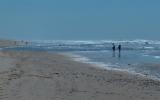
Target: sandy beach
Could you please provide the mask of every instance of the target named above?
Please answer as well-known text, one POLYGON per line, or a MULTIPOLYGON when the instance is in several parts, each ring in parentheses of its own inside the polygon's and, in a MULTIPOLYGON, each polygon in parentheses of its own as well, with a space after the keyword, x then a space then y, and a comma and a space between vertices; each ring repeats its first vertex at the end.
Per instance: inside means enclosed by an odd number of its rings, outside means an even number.
POLYGON ((0 100, 160 100, 160 82, 149 79, 136 75, 131 75, 125 72, 111 71, 103 69, 79 62, 74 61, 70 58, 60 54, 51 54, 43 52, 13 52, 1 51, 0 54, 0 100))
POLYGON ((21 46, 28 45, 29 43, 29 42, 21 40, 22 41, 18 40, 12 40, 0 39, 0 47, 4 47, 2 48, 6 47, 10 47, 21 46))

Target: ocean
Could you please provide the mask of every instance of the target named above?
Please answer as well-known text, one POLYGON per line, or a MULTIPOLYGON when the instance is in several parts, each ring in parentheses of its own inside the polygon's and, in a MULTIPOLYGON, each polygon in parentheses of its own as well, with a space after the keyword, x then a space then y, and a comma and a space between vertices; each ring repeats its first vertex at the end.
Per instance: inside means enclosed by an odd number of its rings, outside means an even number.
POLYGON ((95 41, 90 40, 86 41, 63 40, 46 40, 44 41, 40 40, 36 40, 34 41, 29 41, 29 44, 24 46, 20 46, 7 48, 2 48, 5 50, 20 50, 39 51, 56 52, 68 55, 74 59, 74 60, 81 61, 85 63, 90 63, 95 65, 95 64, 101 67, 105 68, 109 70, 115 70, 126 71, 133 74, 138 74, 147 76, 152 78, 159 79, 160 79, 160 41, 150 40, 125 40, 121 41, 109 40, 99 40, 95 41), (122 49, 120 54, 117 49, 115 53, 112 50, 112 43, 115 43, 116 47, 120 44, 122 45, 122 49))

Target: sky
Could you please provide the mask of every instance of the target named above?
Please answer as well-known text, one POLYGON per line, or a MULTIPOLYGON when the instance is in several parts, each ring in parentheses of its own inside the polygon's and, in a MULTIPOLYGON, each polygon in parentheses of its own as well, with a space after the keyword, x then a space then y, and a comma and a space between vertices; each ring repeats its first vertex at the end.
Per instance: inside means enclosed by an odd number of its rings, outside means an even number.
POLYGON ((0 38, 11 39, 16 39, 39 40, 96 40, 119 39, 117 40, 126 39, 153 39, 160 40, 160 0, 0 0, 0 38))

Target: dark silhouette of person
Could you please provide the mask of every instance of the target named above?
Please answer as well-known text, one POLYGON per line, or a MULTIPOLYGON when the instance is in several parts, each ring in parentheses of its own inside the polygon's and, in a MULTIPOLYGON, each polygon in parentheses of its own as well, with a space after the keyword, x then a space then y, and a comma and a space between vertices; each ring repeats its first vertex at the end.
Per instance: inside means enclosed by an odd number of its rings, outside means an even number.
POLYGON ((121 45, 119 43, 118 47, 119 55, 117 56, 121 57, 121 45))
POLYGON ((18 42, 14 41, 14 45, 18 44, 16 43, 18 42))
POLYGON ((112 46, 112 50, 115 51, 115 44, 113 42, 112 46))
POLYGON ((115 57, 115 50, 116 48, 114 42, 112 45, 113 55, 111 56, 115 57))
POLYGON ((121 45, 118 45, 118 49, 120 53, 121 51, 121 45))
POLYGON ((149 45, 149 42, 145 42, 146 45, 149 45))
POLYGON ((28 45, 28 42, 25 42, 26 45, 28 45))

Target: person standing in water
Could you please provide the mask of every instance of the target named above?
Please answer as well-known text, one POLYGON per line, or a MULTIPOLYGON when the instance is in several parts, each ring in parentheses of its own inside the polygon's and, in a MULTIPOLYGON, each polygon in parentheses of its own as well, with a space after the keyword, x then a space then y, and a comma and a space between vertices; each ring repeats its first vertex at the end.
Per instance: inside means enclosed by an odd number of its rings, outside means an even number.
POLYGON ((121 57, 121 44, 118 45, 119 57, 121 57))
POLYGON ((115 44, 113 42, 112 47, 113 52, 115 52, 115 44))
POLYGON ((115 50, 116 48, 114 43, 112 43, 112 45, 113 57, 115 57, 115 50))
POLYGON ((118 45, 118 49, 120 53, 121 51, 121 45, 118 45))

